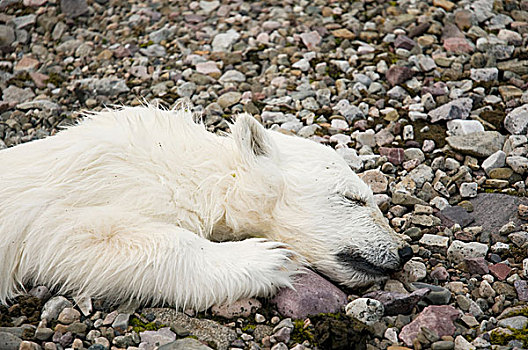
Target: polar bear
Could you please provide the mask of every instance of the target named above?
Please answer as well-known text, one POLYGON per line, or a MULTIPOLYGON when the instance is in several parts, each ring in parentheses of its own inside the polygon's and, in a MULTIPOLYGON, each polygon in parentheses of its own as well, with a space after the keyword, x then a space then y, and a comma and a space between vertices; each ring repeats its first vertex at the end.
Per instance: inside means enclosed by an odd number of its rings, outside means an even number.
POLYGON ((184 110, 169 111, 147 107, 128 107, 91 114, 78 124, 50 137, 0 151, 0 301, 5 303, 30 284, 44 284, 62 293, 121 301, 136 298, 143 302, 164 303, 183 308, 205 309, 214 304, 233 301, 242 297, 271 295, 279 288, 291 286, 293 276, 301 271, 305 263, 345 286, 355 287, 385 278, 410 258, 412 251, 401 237, 392 230, 376 205, 372 192, 333 149, 311 141, 266 130, 250 115, 238 115, 229 135, 220 136, 206 131, 202 124, 193 122, 192 112, 184 110))

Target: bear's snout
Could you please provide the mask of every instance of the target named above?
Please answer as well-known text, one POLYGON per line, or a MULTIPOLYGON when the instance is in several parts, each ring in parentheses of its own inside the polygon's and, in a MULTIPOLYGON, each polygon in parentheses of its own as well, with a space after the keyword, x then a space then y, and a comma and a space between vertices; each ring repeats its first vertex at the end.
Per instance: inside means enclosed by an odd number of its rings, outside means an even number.
POLYGON ((407 262, 413 257, 413 252, 411 247, 409 246, 405 246, 405 247, 398 249, 398 254, 400 258, 401 264, 402 266, 407 262))

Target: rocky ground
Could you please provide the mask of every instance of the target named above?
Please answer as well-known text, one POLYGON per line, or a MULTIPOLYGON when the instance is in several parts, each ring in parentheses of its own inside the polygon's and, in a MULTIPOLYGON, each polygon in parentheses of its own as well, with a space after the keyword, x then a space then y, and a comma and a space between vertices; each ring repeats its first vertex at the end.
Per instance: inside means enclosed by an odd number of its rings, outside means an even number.
POLYGON ((416 256, 385 284, 362 291, 342 291, 314 273, 303 277, 297 294, 285 290, 273 300, 246 300, 231 308, 215 308, 205 313, 180 313, 167 308, 143 308, 133 303, 112 308, 99 300, 75 300, 53 295, 42 285, 0 310, 0 349, 171 349, 352 349, 437 349, 528 348, 528 201, 526 193, 528 166, 528 1, 502 0, 452 1, 445 0, 351 1, 313 0, 243 1, 0 0, 0 149, 47 136, 76 120, 83 109, 98 110, 113 104, 140 105, 144 100, 170 107, 182 102, 191 104, 210 130, 226 130, 226 118, 245 110, 255 115, 268 127, 333 146, 375 191, 379 205, 396 230, 408 236, 416 256))

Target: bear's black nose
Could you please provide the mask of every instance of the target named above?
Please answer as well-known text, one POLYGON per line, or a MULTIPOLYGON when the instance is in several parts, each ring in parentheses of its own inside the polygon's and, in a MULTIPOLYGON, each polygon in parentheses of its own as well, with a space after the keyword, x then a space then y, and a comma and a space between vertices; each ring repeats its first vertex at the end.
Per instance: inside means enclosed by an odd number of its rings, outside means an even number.
POLYGON ((398 252, 401 262, 402 265, 408 261, 413 257, 413 252, 410 246, 406 246, 404 247, 399 249, 398 252))

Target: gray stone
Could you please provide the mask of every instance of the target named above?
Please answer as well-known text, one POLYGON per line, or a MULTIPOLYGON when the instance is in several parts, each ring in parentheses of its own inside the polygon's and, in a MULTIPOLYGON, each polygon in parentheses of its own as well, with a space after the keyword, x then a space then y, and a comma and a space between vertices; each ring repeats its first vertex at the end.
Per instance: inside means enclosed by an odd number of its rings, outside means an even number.
POLYGON ((203 344, 199 341, 195 339, 191 338, 180 339, 166 344, 159 347, 158 350, 211 350, 213 349, 203 344))
POLYGON ((374 299, 366 298, 359 298, 354 300, 347 305, 345 309, 347 315, 367 325, 372 325, 377 322, 383 317, 384 313, 384 308, 383 304, 379 301, 374 299))
POLYGON ((20 343, 22 342, 22 339, 10 333, 0 331, 0 349, 5 350, 19 350, 20 343))
POLYGON ((128 327, 128 323, 129 321, 130 315, 126 313, 119 313, 115 319, 112 324, 112 327, 117 334, 121 334, 121 335, 125 334, 126 331, 128 327))
POLYGON ((176 91, 177 93, 180 97, 189 97, 193 95, 196 89, 196 84, 193 82, 186 82, 179 86, 178 87, 176 91))
POLYGON ((512 168, 515 172, 522 175, 526 173, 528 170, 528 158, 519 156, 510 156, 506 158, 506 164, 512 168))
POLYGON ((520 330, 527 326, 528 324, 528 318, 524 316, 513 316, 515 317, 511 317, 503 319, 498 322, 499 327, 512 328, 520 330))
POLYGON ((220 1, 216 0, 209 1, 207 0, 201 0, 199 3, 200 8, 201 8, 204 12, 209 13, 217 9, 220 5, 220 1))
POLYGON ((426 283, 419 282, 415 282, 411 284, 413 289, 419 288, 417 289, 419 290, 423 289, 427 289, 431 291, 425 296, 425 300, 427 300, 430 304, 437 305, 445 305, 449 303, 451 299, 451 292, 446 288, 439 286, 426 283))
POLYGON ((478 184, 475 182, 463 182, 465 183, 461 183, 459 191, 462 198, 473 198, 477 196, 477 192, 478 184))
POLYGON ((490 68, 472 68, 470 72, 471 79, 477 82, 485 82, 494 81, 498 79, 498 69, 494 67, 490 68))
POLYGON ((88 6, 86 0, 62 0, 60 1, 61 7, 61 11, 67 16, 71 18, 74 18, 84 14, 88 11, 88 6))
POLYGON ((72 303, 65 298, 61 296, 56 296, 58 297, 54 297, 47 301, 43 308, 41 315, 41 319, 45 319, 49 321, 55 320, 63 309, 69 307, 73 307, 72 303))
POLYGON ((504 122, 504 126, 511 134, 515 134, 524 135, 528 134, 528 103, 514 109, 505 116, 504 122))
POLYGON ((227 350, 232 341, 236 339, 237 335, 235 331, 212 320, 193 318, 186 315, 173 309, 165 308, 147 308, 142 310, 144 314, 151 314, 155 317, 156 321, 169 326, 174 329, 184 329, 188 331, 200 341, 211 342, 216 346, 218 350, 227 350))
POLYGON ((3 47, 7 47, 11 45, 15 40, 15 33, 13 29, 9 26, 4 25, 0 25, 0 48, 3 47))
POLYGON ((171 29, 165 27, 158 30, 154 31, 149 34, 149 37, 152 42, 156 44, 160 44, 162 40, 163 41, 166 40, 171 36, 173 32, 171 29))
POLYGON ((441 219, 443 224, 450 227, 454 224, 458 224, 462 227, 466 227, 474 221, 474 219, 463 207, 459 206, 447 206, 439 212, 434 214, 441 219))
POLYGON ((60 106, 52 101, 40 99, 17 104, 17 109, 23 110, 36 109, 51 111, 56 111, 60 110, 60 106))
POLYGON ((224 94, 219 97, 218 98, 217 102, 222 108, 226 108, 231 106, 239 102, 241 98, 241 93, 233 91, 224 94))
POLYGON ((466 243, 458 240, 454 240, 451 244, 447 252, 447 256, 449 260, 455 263, 459 263, 463 261, 467 258, 485 257, 488 251, 488 245, 476 242, 472 242, 466 243))
POLYGON ((36 23, 36 15, 32 14, 29 15, 21 16, 13 18, 12 21, 15 26, 16 29, 21 29, 34 24, 36 23))
POLYGON ((453 149, 459 152, 477 157, 487 157, 496 152, 502 149, 505 140, 505 136, 496 131, 486 131, 482 132, 476 132, 468 135, 456 136, 450 136, 445 139, 453 149))
POLYGON ((140 52, 145 55, 149 57, 162 57, 166 56, 166 51, 165 47, 159 44, 152 44, 145 48, 140 49, 140 52))
POLYGON ((432 123, 443 120, 462 119, 466 119, 469 115, 471 111, 473 102, 470 98, 459 98, 430 111, 429 114, 432 123))
POLYGON ((160 329, 156 331, 145 331, 140 333, 139 335, 141 339, 141 348, 144 350, 154 350, 155 347, 162 346, 169 343, 173 342, 176 338, 176 334, 169 329, 171 328, 166 327, 160 329))
POLYGON ((347 299, 346 294, 325 279, 314 272, 310 271, 305 271, 307 272, 297 277, 294 283, 295 290, 288 288, 281 289, 271 301, 283 316, 297 319, 322 313, 332 313, 339 312, 346 303, 347 299))
POLYGON ((125 80, 111 77, 99 79, 95 78, 88 78, 78 81, 81 86, 91 91, 92 93, 104 95, 113 96, 126 92, 130 90, 126 84, 125 80))
POLYGON ((10 85, 10 86, 3 90, 2 94, 3 98, 3 101, 10 102, 15 102, 19 103, 27 101, 31 99, 35 96, 34 92, 29 88, 27 88, 23 89, 13 85, 10 85))
POLYGON ((520 225, 524 222, 518 217, 517 212, 519 204, 528 205, 528 198, 521 197, 497 193, 479 193, 476 198, 470 199, 474 209, 470 215, 474 218, 474 225, 482 227, 484 233, 491 233, 498 232, 502 226, 511 221, 516 225, 520 225))

